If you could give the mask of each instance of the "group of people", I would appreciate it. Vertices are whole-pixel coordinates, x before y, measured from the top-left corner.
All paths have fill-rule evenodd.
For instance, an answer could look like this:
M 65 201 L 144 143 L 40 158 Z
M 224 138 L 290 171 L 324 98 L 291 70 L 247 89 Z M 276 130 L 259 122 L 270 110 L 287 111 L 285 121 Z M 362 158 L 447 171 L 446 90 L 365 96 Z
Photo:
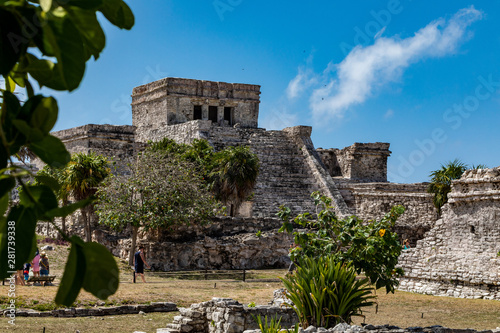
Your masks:
M 41 254 L 37 248 L 36 254 L 31 263 L 25 263 L 23 269 L 18 271 L 16 275 L 16 284 L 21 285 L 29 285 L 28 282 L 30 276 L 49 276 L 49 262 L 48 257 L 45 252 L 41 252 Z

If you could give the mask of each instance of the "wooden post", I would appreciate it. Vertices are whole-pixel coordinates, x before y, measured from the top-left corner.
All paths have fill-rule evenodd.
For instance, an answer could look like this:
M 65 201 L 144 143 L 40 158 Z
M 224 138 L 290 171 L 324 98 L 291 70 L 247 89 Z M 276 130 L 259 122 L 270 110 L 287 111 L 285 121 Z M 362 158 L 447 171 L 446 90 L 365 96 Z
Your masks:
M 247 270 L 243 269 L 243 282 L 246 282 L 246 271 Z
M 206 281 L 208 278 L 208 269 L 205 269 L 205 273 L 204 278 Z
M 135 270 L 133 270 L 133 283 L 136 283 L 136 279 Z

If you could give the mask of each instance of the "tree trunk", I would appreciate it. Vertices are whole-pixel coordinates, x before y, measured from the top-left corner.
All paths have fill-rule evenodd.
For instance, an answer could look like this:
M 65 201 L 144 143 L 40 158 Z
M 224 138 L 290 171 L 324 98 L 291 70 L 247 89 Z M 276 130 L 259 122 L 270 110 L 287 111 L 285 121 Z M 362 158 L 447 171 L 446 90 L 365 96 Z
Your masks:
M 138 228 L 137 226 L 133 226 L 133 231 L 131 245 L 129 253 L 129 265 L 131 266 L 133 265 L 133 261 L 136 245 L 137 236 L 138 232 Z
M 65 235 L 66 233 L 66 216 L 62 216 L 62 231 Z
M 87 214 L 86 208 L 84 208 L 80 211 L 82 212 L 82 216 L 84 220 L 84 230 L 86 242 L 91 242 L 90 224 L 89 217 L 88 212 Z

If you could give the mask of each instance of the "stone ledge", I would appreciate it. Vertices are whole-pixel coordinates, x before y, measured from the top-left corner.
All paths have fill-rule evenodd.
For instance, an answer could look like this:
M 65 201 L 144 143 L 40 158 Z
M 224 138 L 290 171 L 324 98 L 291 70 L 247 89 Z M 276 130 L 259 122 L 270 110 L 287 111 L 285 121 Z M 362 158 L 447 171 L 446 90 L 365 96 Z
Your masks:
M 51 316 L 56 317 L 75 317 L 100 316 L 130 314 L 138 314 L 140 311 L 145 312 L 172 312 L 178 310 L 176 304 L 168 302 L 156 302 L 148 305 L 128 305 L 113 307 L 85 308 L 68 308 L 49 311 L 39 312 L 31 310 L 24 310 L 16 311 L 16 317 L 49 317 Z M 3 311 L 4 317 L 11 310 L 9 309 Z

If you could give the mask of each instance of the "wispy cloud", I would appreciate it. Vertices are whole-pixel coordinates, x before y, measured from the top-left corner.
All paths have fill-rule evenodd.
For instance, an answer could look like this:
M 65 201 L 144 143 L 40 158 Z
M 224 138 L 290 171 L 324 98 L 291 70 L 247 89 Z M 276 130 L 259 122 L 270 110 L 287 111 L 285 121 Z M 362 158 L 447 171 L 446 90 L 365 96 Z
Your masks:
M 455 53 L 460 45 L 471 36 L 467 30 L 470 25 L 482 17 L 482 13 L 471 6 L 460 10 L 448 19 L 441 18 L 430 23 L 410 37 L 402 39 L 397 36 L 389 38 L 380 36 L 383 30 L 373 44 L 365 47 L 357 46 L 348 54 L 340 64 L 330 63 L 321 75 L 308 74 L 304 69 L 300 69 L 298 74 L 290 83 L 287 90 L 288 96 L 296 96 L 309 85 L 314 84 L 309 101 L 311 110 L 316 121 L 324 123 L 325 118 L 342 118 L 349 107 L 366 101 L 372 94 L 374 89 L 399 79 L 406 68 L 412 64 L 427 58 L 441 57 Z
M 288 98 L 292 100 L 298 97 L 308 88 L 314 85 L 318 82 L 316 76 L 311 69 L 306 69 L 302 67 L 299 68 L 297 76 L 292 80 L 289 83 L 286 90 L 286 94 Z
M 384 119 L 388 119 L 393 117 L 394 115 L 394 111 L 392 109 L 388 109 L 384 115 Z

